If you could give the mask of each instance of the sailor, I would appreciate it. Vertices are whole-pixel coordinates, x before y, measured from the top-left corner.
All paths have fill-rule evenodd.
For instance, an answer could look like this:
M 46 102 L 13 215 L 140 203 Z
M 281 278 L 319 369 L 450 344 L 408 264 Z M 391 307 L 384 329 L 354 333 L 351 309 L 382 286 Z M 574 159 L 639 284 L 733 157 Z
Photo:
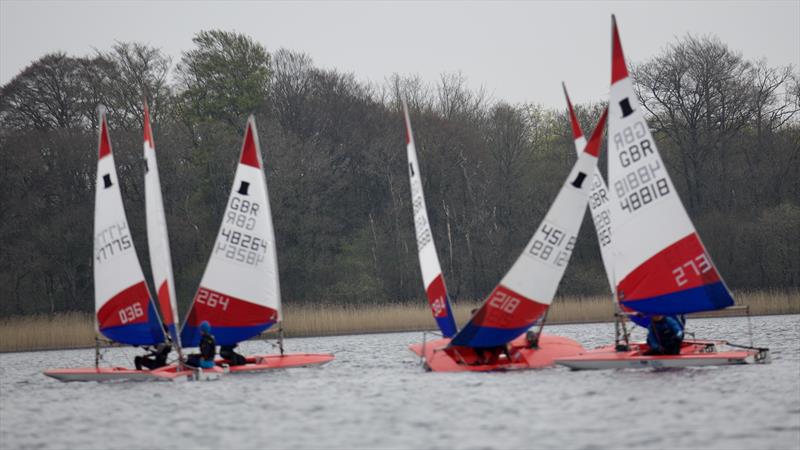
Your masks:
M 228 361 L 229 366 L 238 366 L 247 364 L 246 358 L 242 355 L 235 352 L 234 350 L 237 344 L 231 345 L 224 345 L 220 346 L 220 356 Z
M 145 347 L 149 348 L 149 352 L 145 355 L 136 356 L 134 359 L 136 370 L 142 370 L 143 366 L 151 370 L 165 366 L 167 363 L 167 358 L 172 349 L 172 342 L 166 327 L 164 327 L 165 335 L 165 340 L 154 347 Z
M 214 336 L 211 333 L 211 327 L 208 321 L 202 321 L 199 326 L 201 334 L 199 346 L 200 352 L 199 354 L 190 354 L 187 358 L 186 364 L 190 366 L 204 368 L 204 369 L 213 368 L 215 364 L 214 359 L 216 355 L 216 344 Z
M 679 354 L 684 335 L 684 330 L 683 323 L 677 316 L 672 316 L 654 315 L 651 319 L 648 329 L 647 343 L 650 349 L 644 354 L 649 355 L 675 355 Z

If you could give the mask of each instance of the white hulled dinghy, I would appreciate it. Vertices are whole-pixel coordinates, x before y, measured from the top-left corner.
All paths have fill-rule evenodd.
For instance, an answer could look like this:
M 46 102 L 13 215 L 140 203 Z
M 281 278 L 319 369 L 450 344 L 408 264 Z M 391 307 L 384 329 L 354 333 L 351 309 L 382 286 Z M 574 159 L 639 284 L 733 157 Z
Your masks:
M 595 169 L 606 117 L 604 113 L 589 143 L 579 157 L 547 214 L 523 252 L 508 272 L 467 324 L 451 338 L 447 337 L 410 346 L 411 350 L 424 359 L 427 368 L 434 371 L 486 371 L 531 369 L 553 366 L 555 358 L 578 355 L 584 348 L 573 340 L 541 333 L 545 314 L 553 299 L 574 247 L 586 207 L 591 185 L 590 178 Z M 406 128 L 412 188 L 412 195 L 416 192 L 421 196 L 421 187 L 414 188 L 415 179 L 419 174 L 410 122 L 406 111 Z M 425 205 L 414 197 L 418 244 L 426 229 L 421 227 L 417 207 Z M 425 264 L 422 260 L 423 245 L 419 245 L 424 280 L 427 284 Z M 538 322 L 538 331 L 528 331 Z M 438 309 L 432 308 L 435 317 Z
M 278 267 L 272 218 L 259 141 L 254 116 L 249 116 L 238 164 L 222 222 L 207 266 L 181 331 L 181 341 L 187 348 L 199 345 L 201 322 L 208 321 L 218 346 L 232 346 L 258 335 L 280 321 L 282 316 Z M 324 364 L 334 359 L 333 354 L 284 354 L 282 334 L 279 330 L 280 354 L 271 354 L 246 356 L 246 365 L 231 365 L 232 361 L 218 359 L 217 364 L 229 366 L 230 373 L 254 372 L 282 368 L 307 366 Z
M 619 309 L 646 326 L 652 316 L 678 316 L 690 313 L 723 309 L 734 305 L 732 296 L 700 239 L 671 181 L 636 98 L 623 53 L 615 20 L 612 16 L 612 75 L 609 111 L 609 147 L 608 170 L 613 247 L 611 273 Z M 768 349 L 740 346 L 734 351 L 719 351 L 720 344 L 734 345 L 721 341 L 685 340 L 678 355 L 647 355 L 649 348 L 646 343 L 630 343 L 627 331 L 617 334 L 617 342 L 613 345 L 590 351 L 583 355 L 559 359 L 556 363 L 575 369 L 591 369 L 649 367 L 679 367 L 733 364 L 769 361 Z
M 96 330 L 106 338 L 116 343 L 138 346 L 149 346 L 161 343 L 165 338 L 161 319 L 158 314 L 154 300 L 147 285 L 134 247 L 123 204 L 115 166 L 105 113 L 101 110 L 99 135 L 94 224 L 94 281 Z M 46 370 L 44 374 L 62 381 L 108 381 L 123 380 L 136 381 L 186 379 L 193 377 L 195 372 L 166 367 L 154 370 L 138 370 L 121 367 L 100 367 L 99 349 L 96 348 L 95 367 L 85 368 Z

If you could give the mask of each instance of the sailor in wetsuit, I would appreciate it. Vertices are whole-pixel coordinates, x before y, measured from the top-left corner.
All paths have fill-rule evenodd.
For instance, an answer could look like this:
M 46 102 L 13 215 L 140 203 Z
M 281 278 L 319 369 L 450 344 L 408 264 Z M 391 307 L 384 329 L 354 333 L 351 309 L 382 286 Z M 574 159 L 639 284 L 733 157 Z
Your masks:
M 675 355 L 679 354 L 684 335 L 684 326 L 681 320 L 674 316 L 667 316 L 658 315 L 652 316 L 648 329 L 647 343 L 650 349 L 644 355 Z
M 220 356 L 228 361 L 230 366 L 238 366 L 247 364 L 246 358 L 242 355 L 235 352 L 234 350 L 237 344 L 231 345 L 224 345 L 220 346 Z
M 213 368 L 215 364 L 214 359 L 216 355 L 216 345 L 214 337 L 211 333 L 211 326 L 207 321 L 203 321 L 200 325 L 201 336 L 199 345 L 200 353 L 188 355 L 186 363 L 188 366 L 204 368 L 204 369 Z
M 149 352 L 145 355 L 136 356 L 134 359 L 136 370 L 142 370 L 143 366 L 151 370 L 162 367 L 166 365 L 168 356 L 172 349 L 172 342 L 166 327 L 164 327 L 165 334 L 165 338 L 164 342 L 158 344 L 154 347 L 149 347 Z

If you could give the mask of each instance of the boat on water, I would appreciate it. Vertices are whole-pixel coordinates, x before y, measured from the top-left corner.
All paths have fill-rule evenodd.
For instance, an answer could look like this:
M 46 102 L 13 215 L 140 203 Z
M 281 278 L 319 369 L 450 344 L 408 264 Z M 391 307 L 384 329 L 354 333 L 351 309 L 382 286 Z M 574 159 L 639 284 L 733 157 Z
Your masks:
M 550 209 L 522 253 L 484 303 L 473 315 L 464 328 L 457 331 L 435 248 L 427 214 L 414 141 L 407 107 L 404 102 L 407 150 L 416 236 L 423 281 L 432 313 L 442 333 L 442 338 L 411 345 L 409 349 L 422 358 L 427 369 L 434 371 L 501 371 L 540 368 L 552 366 L 556 358 L 577 355 L 585 349 L 572 339 L 542 333 L 546 312 L 552 301 L 570 258 L 584 214 L 591 185 L 590 178 L 596 167 L 606 115 L 602 116 L 589 142 L 575 164 Z
M 676 191 L 636 98 L 623 53 L 615 18 L 612 15 L 612 73 L 609 112 L 608 178 L 611 189 L 609 193 L 611 265 L 605 264 L 619 310 L 615 343 L 575 356 L 557 359 L 555 363 L 575 369 L 597 369 L 643 367 L 681 367 L 769 362 L 769 349 L 750 346 L 740 346 L 723 341 L 684 339 L 678 355 L 651 355 L 647 343 L 631 343 L 625 324 L 626 316 L 645 328 L 653 316 L 680 316 L 691 313 L 724 309 L 734 305 L 734 300 L 701 240 Z M 598 227 L 598 239 L 602 241 Z
M 282 317 L 279 274 L 274 231 L 266 181 L 256 125 L 254 116 L 250 116 L 247 123 L 239 160 L 219 231 L 203 276 L 181 330 L 180 340 L 185 347 L 197 347 L 200 340 L 200 323 L 206 321 L 210 324 L 217 346 L 232 346 L 258 335 L 277 324 L 279 331 L 279 354 L 268 354 L 245 356 L 245 364 L 237 365 L 226 359 L 217 359 L 217 365 L 230 373 L 256 372 L 281 368 L 320 365 L 334 360 L 333 354 L 288 354 L 284 352 L 281 322 Z
M 98 334 L 115 343 L 136 346 L 154 346 L 165 341 L 164 327 L 153 297 L 147 284 L 135 249 L 125 213 L 115 166 L 105 112 L 101 108 L 100 117 L 94 224 L 94 262 L 95 322 Z M 139 370 L 121 367 L 106 367 L 100 365 L 99 338 L 97 338 L 95 367 L 54 369 L 44 371 L 45 375 L 63 381 L 139 381 L 193 379 L 212 379 L 218 376 L 216 368 L 204 373 L 176 366 L 153 370 Z M 154 239 L 166 244 L 166 227 L 151 229 Z M 152 173 L 157 171 L 153 152 L 151 165 Z M 149 132 L 149 124 L 145 130 L 145 142 Z M 160 280 L 162 265 L 155 279 Z M 156 184 L 159 194 L 157 198 L 160 204 L 160 187 Z M 167 316 L 172 312 L 168 307 Z M 163 206 L 161 212 L 163 222 Z

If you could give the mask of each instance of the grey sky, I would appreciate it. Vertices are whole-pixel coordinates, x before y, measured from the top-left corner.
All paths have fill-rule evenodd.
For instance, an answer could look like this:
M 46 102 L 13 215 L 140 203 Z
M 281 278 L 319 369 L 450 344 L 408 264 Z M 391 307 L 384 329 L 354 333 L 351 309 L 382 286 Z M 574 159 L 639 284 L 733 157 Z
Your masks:
M 139 41 L 160 48 L 177 62 L 181 52 L 192 48 L 191 38 L 197 31 L 214 28 L 239 31 L 252 37 L 272 51 L 282 47 L 308 53 L 318 66 L 354 73 L 359 79 L 380 82 L 393 73 L 421 75 L 426 81 L 436 81 L 442 72 L 462 71 L 472 87 L 484 86 L 491 97 L 512 102 L 537 102 L 552 107 L 564 107 L 560 81 L 566 81 L 574 102 L 602 101 L 607 94 L 610 75 L 610 14 L 617 14 L 624 51 L 629 61 L 639 62 L 652 57 L 679 36 L 713 34 L 749 59 L 765 57 L 771 66 L 791 64 L 800 68 L 800 1 L 560 1 L 414 1 L 404 2 L 330 1 L 275 2 L 259 1 L 30 1 L 0 0 L 0 83 L 5 84 L 32 61 L 49 52 L 60 50 L 75 56 L 89 55 L 95 49 L 108 50 L 115 41 Z

